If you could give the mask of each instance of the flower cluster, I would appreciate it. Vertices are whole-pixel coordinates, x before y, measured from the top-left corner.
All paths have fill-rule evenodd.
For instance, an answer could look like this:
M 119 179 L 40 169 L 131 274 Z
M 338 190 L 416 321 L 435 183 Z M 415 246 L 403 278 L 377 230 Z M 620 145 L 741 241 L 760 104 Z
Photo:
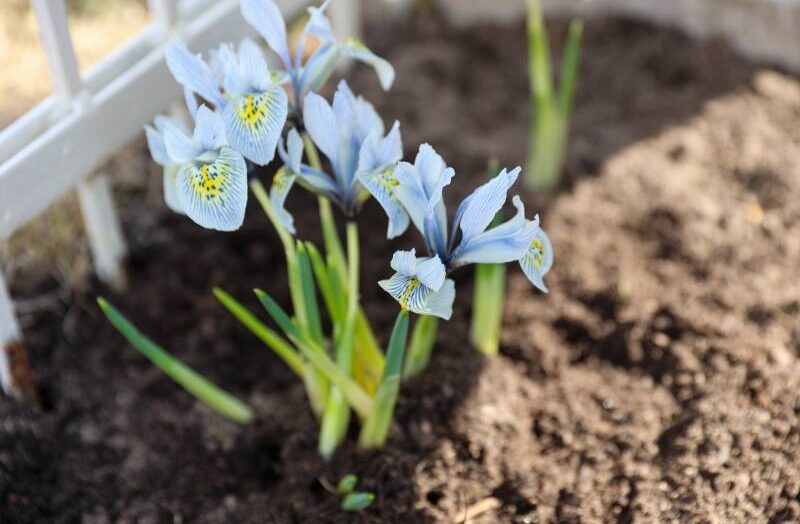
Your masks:
M 195 126 L 190 130 L 177 120 L 161 116 L 145 129 L 152 156 L 162 167 L 166 205 L 206 228 L 232 232 L 243 225 L 249 187 L 273 224 L 284 247 L 292 310 L 290 314 L 265 292 L 257 290 L 256 295 L 283 335 L 261 323 L 253 313 L 220 288 L 214 291 L 219 301 L 303 379 L 312 409 L 320 420 L 320 453 L 327 458 L 347 436 L 351 410 L 358 414 L 362 426 L 358 444 L 363 448 L 381 447 L 387 437 L 401 380 L 412 376 L 426 367 L 435 341 L 438 320 L 452 317 L 456 283 L 447 275 L 461 267 L 479 263 L 477 274 L 502 267 L 482 265 L 517 262 L 534 286 L 547 293 L 544 277 L 553 264 L 552 247 L 536 216 L 529 220 L 518 194 L 511 199 L 516 214 L 502 222 L 502 210 L 521 169 L 503 170 L 463 199 L 451 216 L 443 195 L 456 174 L 430 144 L 421 144 L 413 163 L 404 161 L 400 124 L 395 121 L 388 129 L 372 104 L 353 93 L 347 83 L 341 80 L 330 102 L 317 93 L 331 75 L 341 57 L 350 57 L 374 67 L 383 88 L 389 89 L 395 75 L 392 66 L 355 39 L 336 40 L 324 12 L 330 0 L 310 9 L 296 49 L 290 51 L 285 22 L 273 0 L 241 0 L 241 12 L 277 56 L 282 68 L 271 71 L 258 44 L 245 39 L 237 49 L 225 43 L 204 57 L 191 53 L 183 42 L 175 39 L 164 49 L 167 66 L 184 89 L 184 101 Z M 424 241 L 424 256 L 417 256 L 417 249 L 395 252 L 389 264 L 394 274 L 378 284 L 399 303 L 400 310 L 384 353 L 359 302 L 360 244 L 357 219 L 361 208 L 372 196 L 388 215 L 387 239 L 398 237 L 413 225 Z M 288 194 L 297 185 L 318 195 L 325 252 L 298 238 L 293 217 L 286 207 Z M 236 422 L 248 422 L 253 414 L 241 403 L 183 371 L 172 376 L 196 396 Z M 176 365 L 160 352 L 108 304 L 100 303 L 109 318 L 127 338 L 158 364 L 173 372 Z M 248 164 L 268 165 L 277 154 L 281 161 L 268 192 L 255 175 L 248 179 Z M 503 299 L 504 283 L 489 279 L 475 279 L 490 284 L 484 305 L 497 310 Z M 330 205 L 338 206 L 346 220 L 346 250 L 342 245 Z M 332 335 L 326 338 L 317 297 L 323 297 Z M 418 314 L 407 360 L 405 355 L 410 313 Z M 496 330 L 483 330 L 499 342 L 500 316 L 496 316 Z

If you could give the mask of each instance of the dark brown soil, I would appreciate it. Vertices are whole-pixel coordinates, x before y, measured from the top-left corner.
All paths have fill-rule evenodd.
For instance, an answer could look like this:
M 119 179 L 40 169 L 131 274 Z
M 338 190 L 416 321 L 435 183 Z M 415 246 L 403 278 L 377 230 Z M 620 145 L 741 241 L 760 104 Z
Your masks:
M 462 522 L 466 509 L 482 501 L 490 508 L 469 522 L 784 522 L 800 520 L 800 133 L 800 83 L 791 77 L 750 67 L 718 42 L 693 43 L 678 34 L 627 21 L 589 22 L 566 181 L 560 194 L 549 200 L 530 197 L 555 245 L 557 263 L 549 278 L 550 296 L 536 293 L 517 270 L 512 270 L 501 357 L 485 360 L 470 349 L 467 338 L 470 274 L 460 274 L 458 312 L 444 327 L 430 372 L 404 388 L 389 445 L 379 453 L 363 455 L 348 447 L 326 466 L 316 456 L 316 428 L 300 383 L 217 304 L 208 290 L 218 284 L 257 307 L 248 290 L 259 285 L 286 299 L 282 254 L 273 232 L 252 203 L 245 229 L 229 236 L 203 230 L 134 194 L 126 199 L 125 226 L 131 243 L 130 290 L 118 296 L 96 284 L 83 291 L 60 290 L 49 277 L 21 274 L 12 290 L 25 306 L 25 338 L 48 406 L 40 413 L 0 399 L 0 522 Z M 482 178 L 489 155 L 513 166 L 524 160 L 527 121 L 524 34 L 522 26 L 460 32 L 444 28 L 438 18 L 422 14 L 413 25 L 373 25 L 367 39 L 396 65 L 399 79 L 390 94 L 381 94 L 370 71 L 357 70 L 351 82 L 377 104 L 386 118 L 400 118 L 408 157 L 422 140 L 432 142 L 460 174 L 449 197 L 461 196 Z M 92 299 L 105 293 L 141 327 L 196 368 L 255 407 L 259 420 L 249 428 L 233 428 L 185 394 L 123 342 L 101 317 Z M 385 220 L 371 203 L 365 216 L 364 300 L 379 333 L 386 337 L 395 306 L 373 283 L 386 274 L 391 250 L 418 242 L 412 233 L 388 246 L 383 239 Z M 352 471 L 378 496 L 374 505 L 358 516 L 341 513 L 319 479 L 332 481 Z M 316 238 L 313 200 L 298 193 L 292 196 L 301 231 Z

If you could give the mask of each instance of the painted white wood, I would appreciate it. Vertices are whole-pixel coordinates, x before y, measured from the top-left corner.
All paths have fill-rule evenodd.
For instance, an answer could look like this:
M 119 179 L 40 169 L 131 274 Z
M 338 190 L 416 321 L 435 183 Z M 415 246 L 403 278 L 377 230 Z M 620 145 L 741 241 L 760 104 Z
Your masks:
M 6 238 L 17 228 L 30 220 L 136 136 L 140 135 L 143 125 L 168 108 L 180 95 L 180 89 L 166 68 L 161 45 L 157 45 L 123 72 L 90 94 L 83 110 L 69 113 L 29 141 L 0 166 L 0 238 Z M 247 36 L 255 36 L 253 29 L 241 18 L 238 0 L 225 0 L 214 4 L 194 19 L 180 26 L 176 32 L 194 50 L 206 50 L 225 40 L 235 41 Z M 285 0 L 278 3 L 288 15 L 296 14 L 304 5 L 303 0 Z
M 14 312 L 14 307 L 7 289 L 2 272 L 0 272 L 0 384 L 4 392 L 9 395 L 13 394 L 11 376 L 8 359 L 5 349 L 8 345 L 19 341 L 20 335 L 20 330 Z
M 100 175 L 80 182 L 78 186 L 78 195 L 87 235 L 89 239 L 95 270 L 99 279 L 118 288 L 124 287 L 125 281 L 125 275 L 122 265 L 127 250 L 117 214 L 114 205 L 110 182 L 108 176 Z
M 82 86 L 78 65 L 69 31 L 67 14 L 64 0 L 30 0 L 35 13 L 39 30 L 40 38 L 48 63 L 52 83 L 56 94 L 62 97 L 64 102 L 68 103 L 78 95 Z

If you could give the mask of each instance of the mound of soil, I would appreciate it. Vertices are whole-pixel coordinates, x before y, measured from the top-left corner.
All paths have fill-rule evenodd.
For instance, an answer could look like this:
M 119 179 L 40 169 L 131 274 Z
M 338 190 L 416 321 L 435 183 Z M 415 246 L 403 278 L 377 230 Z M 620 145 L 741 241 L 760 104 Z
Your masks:
M 486 523 L 511 522 L 784 522 L 800 520 L 800 281 L 800 134 L 800 82 L 789 76 L 748 66 L 719 42 L 693 43 L 679 34 L 628 21 L 589 22 L 565 185 L 552 199 L 525 195 L 530 208 L 538 210 L 557 252 L 547 297 L 534 291 L 518 270 L 511 270 L 501 356 L 486 360 L 472 351 L 467 340 L 471 279 L 469 272 L 458 273 L 459 299 L 454 320 L 444 325 L 429 373 L 405 385 L 388 446 L 366 456 L 347 446 L 327 465 L 316 454 L 316 426 L 299 381 L 214 301 L 209 288 L 219 285 L 258 308 L 249 290 L 257 285 L 287 299 L 281 245 L 253 201 L 243 230 L 227 236 L 205 231 L 134 194 L 125 203 L 125 229 L 131 243 L 130 290 L 117 296 L 98 284 L 82 291 L 58 290 L 47 276 L 17 278 L 12 292 L 25 303 L 25 338 L 47 406 L 36 412 L 0 399 L 0 522 L 463 522 Z M 524 161 L 528 117 L 524 27 L 483 27 L 468 31 L 449 30 L 435 15 L 423 14 L 405 26 L 372 24 L 366 39 L 398 68 L 397 82 L 391 93 L 381 93 L 371 72 L 357 69 L 350 84 L 376 103 L 385 118 L 401 120 L 407 159 L 424 140 L 435 146 L 459 173 L 447 199 L 457 200 L 483 179 L 488 156 L 513 166 Z M 209 378 L 250 403 L 259 415 L 252 427 L 235 428 L 193 400 L 125 344 L 101 316 L 92 300 L 104 293 L 148 333 Z M 396 307 L 373 282 L 387 274 L 391 251 L 420 243 L 414 232 L 388 244 L 384 241 L 385 219 L 372 203 L 364 216 L 364 301 L 379 334 L 387 337 Z M 372 507 L 357 516 L 341 513 L 324 483 L 355 472 L 377 497 Z M 298 191 L 290 199 L 302 234 L 318 239 L 314 200 Z M 559 43 L 565 24 L 553 24 Z

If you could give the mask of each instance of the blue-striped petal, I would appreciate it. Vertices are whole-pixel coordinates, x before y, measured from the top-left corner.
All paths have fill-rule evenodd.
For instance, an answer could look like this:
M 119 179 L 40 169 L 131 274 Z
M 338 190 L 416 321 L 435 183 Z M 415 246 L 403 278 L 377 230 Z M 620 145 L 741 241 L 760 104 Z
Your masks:
M 411 277 L 415 275 L 417 264 L 416 250 L 412 248 L 413 249 L 407 251 L 399 250 L 394 253 L 390 262 L 390 267 L 402 275 Z
M 287 166 L 282 166 L 274 175 L 270 191 L 270 200 L 278 218 L 285 228 L 293 235 L 296 234 L 293 217 L 285 208 L 285 201 L 297 177 L 297 175 Z
M 553 253 L 552 246 L 546 233 L 539 227 L 526 253 L 519 261 L 522 270 L 534 286 L 546 293 L 549 291 L 543 280 L 544 277 L 551 268 L 553 263 Z
M 462 243 L 467 242 L 474 236 L 485 231 L 497 213 L 502 207 L 506 201 L 508 189 L 513 185 L 521 169 L 518 167 L 509 172 L 504 168 L 498 175 L 476 189 L 457 210 L 457 220 L 462 232 Z
M 349 37 L 341 44 L 342 53 L 347 56 L 354 58 L 365 63 L 373 68 L 378 76 L 381 85 L 384 90 L 390 89 L 395 77 L 395 71 L 393 67 L 389 62 L 375 54 L 360 40 L 354 37 Z
M 292 65 L 290 58 L 287 39 L 285 22 L 277 5 L 271 0 L 241 0 L 241 11 L 244 18 L 264 39 L 272 50 L 279 55 L 286 70 L 291 69 Z
M 250 89 L 257 91 L 265 91 L 271 84 L 271 77 L 267 63 L 260 49 L 256 43 L 251 40 L 246 38 L 241 42 L 238 55 L 240 73 L 243 79 Z
M 444 265 L 437 255 L 429 258 L 417 260 L 416 275 L 422 284 L 434 291 L 438 291 L 444 283 L 446 275 L 446 270 Z
M 402 141 L 399 122 L 395 121 L 391 129 L 387 135 L 383 137 L 375 130 L 367 137 L 360 148 L 358 162 L 358 172 L 366 172 L 395 165 L 402 157 Z
M 405 209 L 395 195 L 394 190 L 397 186 L 397 180 L 393 177 L 393 167 L 388 167 L 384 169 L 359 173 L 359 181 L 379 203 L 386 213 L 389 219 L 387 234 L 387 238 L 391 239 L 396 237 L 403 233 L 408 228 L 410 221 L 408 214 Z
M 175 78 L 181 85 L 192 90 L 217 107 L 225 106 L 225 100 L 220 91 L 212 71 L 199 55 L 192 54 L 183 41 L 176 39 L 167 44 L 164 52 L 167 65 Z
M 410 277 L 396 272 L 391 278 L 379 282 L 380 286 L 399 302 L 401 307 L 405 310 L 422 315 L 432 315 L 448 320 L 452 315 L 452 306 L 455 295 L 454 281 L 446 279 L 437 292 L 424 285 L 417 277 Z
M 453 252 L 450 262 L 451 267 L 456 267 L 472 263 L 505 263 L 520 260 L 527 250 L 538 228 L 538 217 L 532 221 L 525 219 L 524 205 L 519 197 L 515 195 L 513 202 L 518 211 L 513 218 L 495 227 L 461 242 Z
M 263 92 L 244 95 L 233 100 L 225 107 L 223 115 L 230 145 L 240 152 L 246 158 L 259 165 L 266 165 L 274 158 L 276 146 L 288 114 L 288 100 L 285 91 L 276 85 Z
M 206 161 L 191 161 L 182 165 L 176 183 L 179 203 L 187 215 L 198 224 L 205 228 L 223 231 L 233 231 L 242 226 L 247 200 L 247 182 L 246 165 L 242 156 L 230 147 L 223 146 L 214 160 Z

